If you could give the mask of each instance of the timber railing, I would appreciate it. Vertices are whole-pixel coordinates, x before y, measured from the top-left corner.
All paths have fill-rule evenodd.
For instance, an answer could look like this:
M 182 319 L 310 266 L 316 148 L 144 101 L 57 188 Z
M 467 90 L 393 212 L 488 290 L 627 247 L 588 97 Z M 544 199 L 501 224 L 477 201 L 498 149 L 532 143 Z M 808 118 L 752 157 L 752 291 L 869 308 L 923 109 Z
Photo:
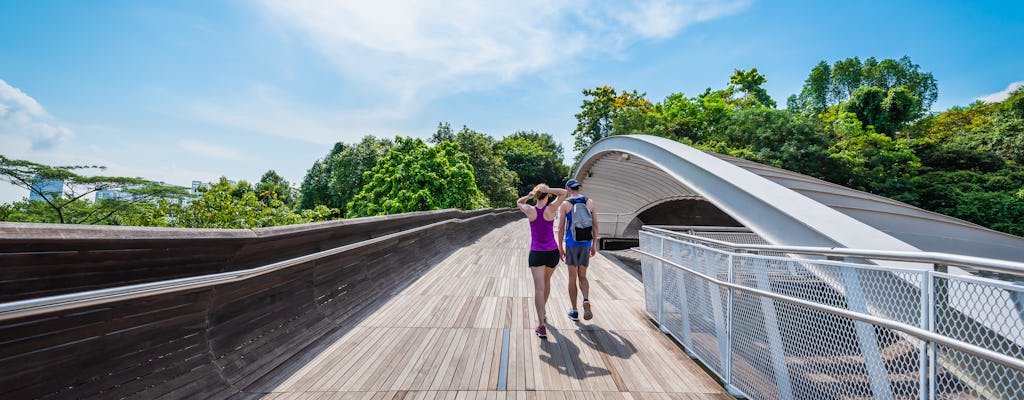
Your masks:
M 0 282 L 6 302 L 0 305 L 0 398 L 224 398 L 274 387 L 280 370 L 289 368 L 337 335 L 342 334 L 443 257 L 497 227 L 522 216 L 517 211 L 499 210 L 455 211 L 449 210 L 245 231 L 43 226 L 30 224 L 0 224 Z

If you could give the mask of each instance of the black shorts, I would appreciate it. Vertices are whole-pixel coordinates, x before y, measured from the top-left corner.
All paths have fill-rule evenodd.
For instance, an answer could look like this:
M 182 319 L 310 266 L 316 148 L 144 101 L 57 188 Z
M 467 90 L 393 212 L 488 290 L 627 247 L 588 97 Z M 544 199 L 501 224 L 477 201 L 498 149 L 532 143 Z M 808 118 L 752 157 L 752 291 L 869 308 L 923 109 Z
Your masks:
M 537 251 L 531 250 L 529 254 L 529 266 L 533 267 L 536 266 L 546 266 L 550 268 L 555 268 L 560 260 L 560 253 L 558 249 L 546 251 Z

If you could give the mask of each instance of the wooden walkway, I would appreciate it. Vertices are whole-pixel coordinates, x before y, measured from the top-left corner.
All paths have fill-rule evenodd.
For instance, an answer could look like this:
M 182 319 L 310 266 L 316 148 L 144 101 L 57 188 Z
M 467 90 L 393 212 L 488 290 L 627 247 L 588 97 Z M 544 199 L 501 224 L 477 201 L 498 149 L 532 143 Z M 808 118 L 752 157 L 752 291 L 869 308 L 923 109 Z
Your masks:
M 635 276 L 600 255 L 592 259 L 589 273 L 594 319 L 575 322 L 568 320 L 567 268 L 561 263 L 552 279 L 552 293 L 547 307 L 549 332 L 548 340 L 538 339 L 532 332 L 536 318 L 532 301 L 532 283 L 526 263 L 529 233 L 525 218 L 496 229 L 473 244 L 453 253 L 359 324 L 300 367 L 294 368 L 262 399 L 429 400 L 601 400 L 732 399 L 724 390 L 649 321 L 643 309 L 643 285 Z M 506 388 L 499 391 L 503 338 L 507 329 L 509 335 Z

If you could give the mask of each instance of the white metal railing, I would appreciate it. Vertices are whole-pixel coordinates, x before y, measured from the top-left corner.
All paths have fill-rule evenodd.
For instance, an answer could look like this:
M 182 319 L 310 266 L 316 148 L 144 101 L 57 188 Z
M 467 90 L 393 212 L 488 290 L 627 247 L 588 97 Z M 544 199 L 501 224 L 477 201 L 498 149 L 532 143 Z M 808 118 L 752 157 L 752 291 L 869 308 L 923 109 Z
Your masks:
M 943 398 L 1024 399 L 1024 286 L 999 280 L 946 273 L 945 266 L 953 265 L 1017 276 L 1024 275 L 1024 264 L 936 253 L 916 253 L 736 244 L 647 226 L 639 233 L 646 307 L 648 313 L 694 357 L 699 359 L 734 392 L 755 399 L 831 399 L 860 398 L 893 399 L 938 399 Z M 936 269 L 898 268 L 868 264 L 864 260 L 885 260 L 934 264 Z

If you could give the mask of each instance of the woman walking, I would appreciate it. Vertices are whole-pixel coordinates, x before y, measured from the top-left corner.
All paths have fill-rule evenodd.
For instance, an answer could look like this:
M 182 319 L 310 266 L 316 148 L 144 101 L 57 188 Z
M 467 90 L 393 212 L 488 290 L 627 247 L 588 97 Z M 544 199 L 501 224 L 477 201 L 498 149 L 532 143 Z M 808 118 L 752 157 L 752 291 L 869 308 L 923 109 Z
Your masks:
M 534 284 L 535 305 L 538 318 L 538 324 L 534 331 L 539 338 L 547 338 L 545 307 L 550 291 L 550 279 L 560 259 L 560 252 L 554 236 L 553 225 L 557 210 L 565 198 L 567 191 L 563 189 L 553 189 L 544 184 L 539 184 L 528 194 L 517 200 L 518 208 L 525 214 L 529 221 L 531 234 L 531 241 L 529 257 L 529 265 Z M 531 206 L 526 202 L 531 198 L 535 199 L 535 205 Z

